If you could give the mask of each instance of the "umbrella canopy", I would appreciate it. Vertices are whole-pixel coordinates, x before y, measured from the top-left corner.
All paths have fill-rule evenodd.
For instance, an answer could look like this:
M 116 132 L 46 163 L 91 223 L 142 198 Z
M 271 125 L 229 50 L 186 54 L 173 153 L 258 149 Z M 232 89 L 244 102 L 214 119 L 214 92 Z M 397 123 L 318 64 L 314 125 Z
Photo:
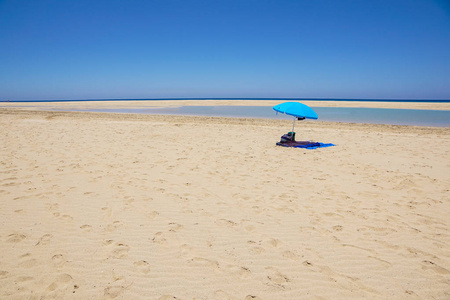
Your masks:
M 280 112 L 294 117 L 293 123 L 292 132 L 294 132 L 295 122 L 296 118 L 303 119 L 307 118 L 308 119 L 318 119 L 318 116 L 314 110 L 313 110 L 308 106 L 304 104 L 297 102 L 285 102 L 280 104 L 273 107 L 273 108 L 277 113 Z
M 297 102 L 284 102 L 284 103 L 277 105 L 273 107 L 273 110 L 289 115 L 300 118 L 314 119 L 318 119 L 318 115 L 308 106 L 304 104 Z

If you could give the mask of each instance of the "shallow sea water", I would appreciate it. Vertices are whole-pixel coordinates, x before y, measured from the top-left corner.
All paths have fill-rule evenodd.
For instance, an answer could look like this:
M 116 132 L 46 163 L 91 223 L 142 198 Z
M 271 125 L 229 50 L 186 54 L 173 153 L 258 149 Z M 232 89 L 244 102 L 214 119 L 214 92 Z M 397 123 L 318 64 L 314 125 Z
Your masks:
M 373 108 L 357 108 L 335 107 L 311 107 L 315 110 L 319 117 L 318 121 L 379 124 L 402 125 L 428 126 L 439 127 L 450 127 L 450 111 L 431 110 L 395 109 Z M 226 117 L 260 118 L 273 119 L 292 119 L 292 117 L 273 111 L 271 106 L 180 106 L 182 107 L 159 108 L 137 109 L 132 108 L 126 109 L 91 109 L 86 111 L 99 112 L 122 113 L 152 114 L 175 115 L 209 116 Z

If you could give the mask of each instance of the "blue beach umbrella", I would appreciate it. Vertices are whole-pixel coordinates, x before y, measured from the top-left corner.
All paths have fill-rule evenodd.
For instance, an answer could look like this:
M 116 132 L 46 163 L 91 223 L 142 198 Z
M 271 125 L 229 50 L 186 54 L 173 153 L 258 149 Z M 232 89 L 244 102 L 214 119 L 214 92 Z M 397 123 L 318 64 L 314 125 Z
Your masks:
M 273 107 L 273 111 L 274 109 L 278 114 L 278 112 L 293 116 L 294 118 L 292 132 L 294 132 L 295 120 L 297 119 L 302 120 L 306 118 L 307 119 L 318 119 L 318 116 L 315 111 L 308 106 L 304 104 L 297 102 L 284 102 Z

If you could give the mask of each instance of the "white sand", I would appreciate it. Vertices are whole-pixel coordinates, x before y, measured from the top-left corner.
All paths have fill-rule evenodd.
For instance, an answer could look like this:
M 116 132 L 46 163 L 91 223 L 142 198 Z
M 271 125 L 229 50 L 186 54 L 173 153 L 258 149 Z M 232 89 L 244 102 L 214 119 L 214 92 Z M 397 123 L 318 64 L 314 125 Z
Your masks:
M 281 100 L 165 100 L 163 101 L 97 101 L 75 102 L 54 102 L 32 103 L 14 103 L 0 102 L 0 108 L 8 108 L 37 109 L 46 110 L 54 108 L 71 110 L 72 109 L 82 109 L 98 108 L 107 109 L 130 108 L 141 109 L 157 107 L 201 106 L 227 106 L 231 105 L 236 106 L 273 106 L 285 102 Z M 378 108 L 409 109 L 438 110 L 450 110 L 450 103 L 404 102 L 367 102 L 345 101 L 299 101 L 312 107 L 355 107 Z
M 275 120 L 53 112 L 0 109 L 0 299 L 350 299 L 450 299 L 450 132 L 448 128 L 351 124 L 306 121 L 297 126 L 297 139 L 336 143 L 336 147 L 313 150 L 293 149 L 274 146 L 281 135 L 290 129 L 291 121 Z

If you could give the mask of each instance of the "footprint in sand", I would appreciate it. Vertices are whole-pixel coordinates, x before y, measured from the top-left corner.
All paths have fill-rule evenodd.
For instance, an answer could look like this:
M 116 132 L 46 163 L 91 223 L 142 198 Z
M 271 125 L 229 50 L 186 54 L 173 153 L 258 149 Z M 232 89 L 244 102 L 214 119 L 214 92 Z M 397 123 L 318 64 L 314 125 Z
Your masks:
M 73 219 L 73 217 L 67 214 L 63 214 L 63 216 L 59 211 L 59 204 L 57 203 L 46 203 L 46 209 L 53 214 L 54 217 L 66 221 L 72 221 Z
M 182 244 L 184 245 L 181 245 L 179 249 L 180 249 L 180 251 L 181 255 L 185 256 L 190 255 L 193 251 L 194 248 L 191 246 L 187 244 Z
M 37 265 L 37 263 L 36 259 L 27 259 L 29 260 L 25 260 L 19 263 L 19 266 L 22 267 L 27 268 L 31 268 Z
M 155 219 L 159 214 L 160 213 L 156 211 L 152 211 L 152 212 L 147 214 L 147 218 L 151 220 Z
M 108 257 L 110 258 L 114 258 L 119 259 L 123 258 L 127 256 L 129 251 L 129 246 L 125 244 L 121 243 L 113 243 L 115 242 L 111 240 L 107 240 L 105 243 L 106 246 L 112 248 L 112 250 L 110 250 Z
M 176 232 L 184 228 L 184 226 L 176 223 L 169 223 L 169 231 L 174 232 Z
M 229 227 L 233 227 L 237 225 L 239 225 L 235 222 L 230 220 L 224 219 L 220 219 L 216 221 L 216 224 Z
M 108 224 L 106 228 L 106 231 L 111 232 L 112 232 L 123 226 L 123 223 L 119 221 L 114 221 L 112 224 Z
M 247 279 L 252 277 L 252 273 L 250 269 L 246 267 L 242 267 L 234 265 L 229 265 L 224 268 L 224 270 L 227 272 L 236 275 L 241 279 Z
M 113 299 L 118 297 L 123 293 L 126 288 L 125 286 L 119 285 L 112 285 L 114 286 L 109 286 L 104 289 L 104 295 L 106 299 Z
M 31 257 L 31 253 L 26 253 L 20 256 L 19 257 L 19 266 L 27 268 L 31 268 L 35 266 L 37 263 L 36 259 L 32 258 Z
M 61 218 L 62 220 L 67 221 L 72 221 L 73 219 L 73 217 L 69 215 L 65 214 L 66 215 L 62 215 Z
M 18 243 L 25 239 L 26 237 L 26 235 L 22 234 L 15 233 L 13 234 L 8 235 L 8 237 L 7 242 L 10 243 Z
M 109 284 L 104 290 L 104 299 L 114 299 L 122 295 L 124 291 L 128 289 L 132 284 L 132 283 L 128 284 L 124 281 L 124 277 L 122 276 L 117 276 L 113 271 L 112 278 L 112 282 L 114 282 L 114 284 Z
M 206 258 L 194 257 L 187 262 L 192 263 L 197 266 L 206 266 L 211 268 L 217 270 L 220 268 L 218 262 L 213 260 L 207 259 Z
M 415 292 L 410 290 L 406 290 L 405 293 L 409 295 L 413 296 L 417 299 L 419 299 L 419 297 Z
M 267 283 L 267 284 L 276 286 L 284 289 L 286 284 L 291 281 L 287 276 L 281 273 L 277 270 L 274 268 L 269 267 L 265 269 L 267 269 L 271 271 L 269 275 L 267 275 L 268 282 Z
M 50 242 L 53 237 L 53 235 L 51 234 L 46 234 L 42 236 L 39 240 L 35 246 L 42 245 L 40 246 L 50 243 Z
M 281 241 L 280 240 L 271 238 L 272 239 L 269 239 L 266 243 L 273 247 L 277 248 L 278 247 L 281 245 Z
M 264 209 L 258 206 L 254 206 L 252 207 L 253 211 L 257 214 L 261 214 L 260 213 L 264 212 Z
M 21 185 L 18 183 L 14 182 L 10 182 L 8 183 L 2 184 L 2 186 L 7 187 Z
M 109 205 L 108 207 L 103 207 L 100 209 L 104 212 L 104 216 L 107 217 L 111 217 L 112 213 L 112 209 Z
M 68 274 L 59 274 L 55 279 L 47 288 L 47 291 L 54 291 L 58 289 L 61 290 L 66 290 L 72 280 L 72 276 Z
M 255 231 L 256 227 L 253 225 L 247 225 L 244 227 L 247 231 L 251 232 Z
M 155 243 L 162 244 L 166 244 L 167 242 L 168 241 L 164 238 L 164 234 L 161 232 L 157 232 L 153 238 L 152 241 Z
M 3 279 L 7 277 L 9 273 L 10 272 L 4 271 L 0 271 L 0 279 Z
M 86 224 L 79 227 L 85 232 L 92 232 L 92 230 L 93 230 L 91 225 Z
M 428 260 L 424 260 L 422 263 L 422 270 L 423 268 L 425 270 L 430 269 L 437 273 L 445 275 L 450 274 L 450 272 L 446 269 L 438 265 L 433 262 Z
M 290 251 L 284 251 L 282 254 L 283 257 L 286 258 L 296 261 L 298 261 L 299 258 L 298 257 L 296 254 Z
M 250 248 L 250 252 L 254 254 L 261 254 L 265 252 L 266 251 L 263 247 L 257 246 Z
M 60 267 L 64 266 L 67 260 L 63 254 L 56 254 L 52 256 L 52 264 L 56 267 Z
M 123 202 L 124 206 L 124 209 L 129 209 L 133 207 L 133 202 L 135 201 L 134 198 L 130 197 L 127 197 Z
M 148 274 L 150 271 L 150 266 L 148 262 L 144 260 L 142 260 L 134 262 L 134 266 L 138 269 L 137 270 L 145 274 Z
M 338 231 L 342 231 L 343 230 L 343 226 L 339 225 L 335 225 L 337 226 L 333 226 L 333 230 Z
M 59 208 L 59 204 L 57 203 L 47 203 L 46 206 L 47 210 L 52 211 L 57 211 Z

